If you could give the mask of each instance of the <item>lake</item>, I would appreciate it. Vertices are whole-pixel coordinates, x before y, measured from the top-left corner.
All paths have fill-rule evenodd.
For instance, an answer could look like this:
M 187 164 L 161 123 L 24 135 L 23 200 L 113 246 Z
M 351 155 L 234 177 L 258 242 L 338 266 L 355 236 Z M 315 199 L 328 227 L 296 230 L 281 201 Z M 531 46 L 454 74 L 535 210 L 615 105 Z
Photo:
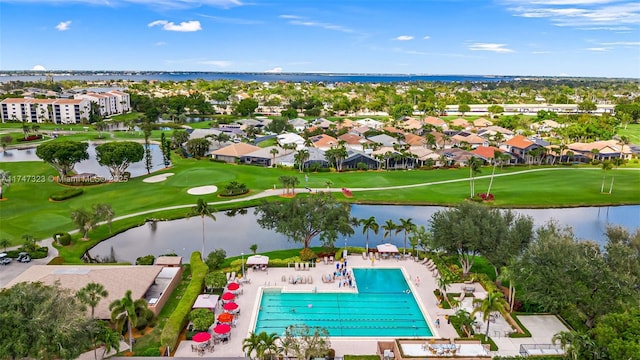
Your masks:
M 78 173 L 92 173 L 107 179 L 111 178 L 108 168 L 102 166 L 97 162 L 96 157 L 95 144 L 90 143 L 87 151 L 89 154 L 89 159 L 76 164 L 74 170 Z M 42 161 L 36 154 L 36 147 L 27 149 L 11 149 L 4 152 L 0 151 L 0 163 L 5 162 L 38 161 Z M 152 166 L 151 172 L 165 168 L 163 161 L 162 151 L 159 146 L 155 144 L 151 144 Z M 146 175 L 147 173 L 144 160 L 131 164 L 127 170 L 131 173 L 131 177 Z
M 200 216 L 194 218 L 151 223 L 126 231 L 100 243 L 90 251 L 90 256 L 109 257 L 112 246 L 116 257 L 119 261 L 128 261 L 134 263 L 136 258 L 150 254 L 155 256 L 174 251 L 188 262 L 191 252 L 202 249 L 202 225 Z M 258 244 L 258 252 L 301 247 L 301 244 L 288 241 L 286 237 L 270 230 L 262 229 L 257 223 L 253 209 L 246 209 L 247 213 L 229 216 L 222 212 L 216 214 L 217 221 L 205 218 L 205 254 L 222 247 L 228 256 L 236 256 L 250 253 L 249 247 L 253 244 Z M 604 230 L 607 224 L 619 224 L 634 232 L 640 223 L 640 205 L 611 207 L 588 207 L 553 209 L 519 209 L 513 211 L 532 217 L 537 227 L 553 219 L 564 225 L 572 227 L 577 238 L 593 240 L 605 244 Z M 379 225 L 390 219 L 397 223 L 399 218 L 412 218 L 417 225 L 427 225 L 429 219 L 434 212 L 446 208 L 437 206 L 398 206 L 376 205 L 353 205 L 351 215 L 360 218 L 375 216 Z M 382 240 L 382 228 L 378 235 L 369 233 L 369 245 L 374 246 L 384 242 L 390 242 L 398 246 L 403 246 L 404 238 L 403 233 Z M 365 247 L 365 238 L 360 227 L 354 235 L 346 239 L 347 245 Z M 345 239 L 341 237 L 335 244 L 339 247 L 344 246 Z M 319 239 L 314 239 L 311 246 L 321 246 Z

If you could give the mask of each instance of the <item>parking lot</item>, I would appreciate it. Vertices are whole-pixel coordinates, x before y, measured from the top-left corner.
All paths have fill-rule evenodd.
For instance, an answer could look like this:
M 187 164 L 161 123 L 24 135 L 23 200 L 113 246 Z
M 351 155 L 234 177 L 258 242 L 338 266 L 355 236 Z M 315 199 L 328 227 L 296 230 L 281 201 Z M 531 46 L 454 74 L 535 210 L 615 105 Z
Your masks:
M 49 247 L 49 253 L 47 257 L 42 259 L 32 259 L 32 261 L 28 263 L 22 263 L 15 260 L 17 259 L 12 259 L 11 263 L 7 265 L 0 265 L 0 288 L 4 287 L 8 283 L 17 276 L 33 265 L 44 265 L 48 263 L 53 257 L 57 256 L 57 250 L 51 246 L 51 239 L 43 240 L 44 241 L 39 242 L 40 245 Z

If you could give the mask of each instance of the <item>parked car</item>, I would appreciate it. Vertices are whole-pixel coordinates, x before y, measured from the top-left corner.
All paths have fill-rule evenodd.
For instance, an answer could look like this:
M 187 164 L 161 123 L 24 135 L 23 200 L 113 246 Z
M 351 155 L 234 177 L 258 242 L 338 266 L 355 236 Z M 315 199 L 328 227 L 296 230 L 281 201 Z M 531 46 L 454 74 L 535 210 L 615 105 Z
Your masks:
M 31 261 L 31 259 L 30 255 L 26 252 L 20 252 L 16 260 L 19 262 L 23 263 L 27 263 Z
M 0 253 L 0 264 L 5 265 L 7 265 L 11 263 L 11 258 L 8 257 L 6 253 Z

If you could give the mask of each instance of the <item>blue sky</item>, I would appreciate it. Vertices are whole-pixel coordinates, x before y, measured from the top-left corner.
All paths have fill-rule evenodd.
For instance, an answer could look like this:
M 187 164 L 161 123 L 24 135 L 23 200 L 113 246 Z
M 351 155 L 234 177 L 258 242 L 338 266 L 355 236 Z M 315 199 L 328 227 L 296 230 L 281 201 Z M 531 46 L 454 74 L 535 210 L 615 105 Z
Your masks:
M 502 75 L 640 77 L 640 2 L 626 0 L 292 0 L 0 0 L 0 70 L 21 70 L 39 68 L 50 70 L 142 70 L 175 71 L 392 73 Z

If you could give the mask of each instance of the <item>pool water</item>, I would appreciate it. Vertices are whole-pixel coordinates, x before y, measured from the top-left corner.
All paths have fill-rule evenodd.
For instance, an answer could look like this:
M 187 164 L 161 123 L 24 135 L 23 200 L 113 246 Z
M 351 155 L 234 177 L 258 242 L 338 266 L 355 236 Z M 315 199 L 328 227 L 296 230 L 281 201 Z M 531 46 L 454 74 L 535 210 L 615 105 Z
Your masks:
M 267 290 L 263 291 L 255 328 L 256 333 L 262 332 L 282 334 L 288 326 L 305 324 L 310 327 L 325 327 L 331 337 L 428 337 L 433 335 L 423 315 L 400 269 L 352 269 L 358 291 L 357 293 L 284 293 L 279 290 Z

